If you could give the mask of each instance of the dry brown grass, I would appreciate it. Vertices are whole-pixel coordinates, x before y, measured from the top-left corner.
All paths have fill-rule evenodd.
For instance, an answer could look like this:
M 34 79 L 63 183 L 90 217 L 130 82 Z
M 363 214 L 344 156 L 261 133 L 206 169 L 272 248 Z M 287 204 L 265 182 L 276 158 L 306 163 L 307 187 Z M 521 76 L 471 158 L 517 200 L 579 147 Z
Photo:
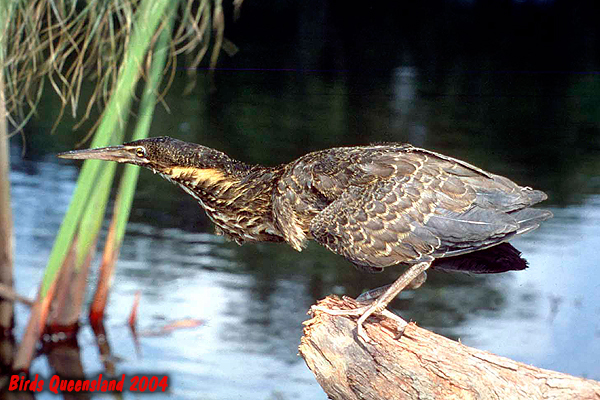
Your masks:
M 49 84 L 62 102 L 55 128 L 66 111 L 79 120 L 78 126 L 88 119 L 94 106 L 102 111 L 118 81 L 118 67 L 127 47 L 135 16 L 138 0 L 101 0 L 91 1 L 63 0 L 13 0 L 7 4 L 8 17 L 0 32 L 6 39 L 3 57 L 6 83 L 6 93 L 8 117 L 13 126 L 21 128 L 34 113 L 45 87 Z M 173 32 L 169 59 L 165 68 L 170 77 L 164 86 L 159 101 L 173 79 L 177 58 L 181 53 L 186 56 L 190 78 L 189 89 L 195 86 L 195 71 L 211 47 L 210 67 L 214 67 L 221 49 L 230 52 L 235 51 L 235 47 L 223 38 L 224 20 L 221 0 L 173 0 L 173 7 L 177 8 L 178 21 Z M 90 80 L 95 83 L 93 93 L 82 102 L 81 91 L 84 80 Z M 164 28 L 164 24 L 154 35 L 154 41 Z M 237 12 L 241 2 L 237 0 L 233 3 Z

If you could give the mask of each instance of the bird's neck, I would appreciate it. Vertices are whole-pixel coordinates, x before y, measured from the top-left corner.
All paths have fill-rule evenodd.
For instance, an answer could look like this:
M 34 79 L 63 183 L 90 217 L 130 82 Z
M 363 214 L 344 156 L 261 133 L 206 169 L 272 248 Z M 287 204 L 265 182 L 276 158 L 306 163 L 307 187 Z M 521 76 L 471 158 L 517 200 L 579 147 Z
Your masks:
M 281 241 L 280 235 L 273 220 L 272 207 L 272 192 L 276 181 L 281 173 L 280 169 L 257 166 L 249 166 L 233 160 L 209 167 L 202 167 L 190 166 L 174 167 L 167 173 L 161 175 L 181 187 L 201 204 L 209 217 L 217 227 L 217 232 L 222 232 L 233 238 L 238 242 L 249 241 Z

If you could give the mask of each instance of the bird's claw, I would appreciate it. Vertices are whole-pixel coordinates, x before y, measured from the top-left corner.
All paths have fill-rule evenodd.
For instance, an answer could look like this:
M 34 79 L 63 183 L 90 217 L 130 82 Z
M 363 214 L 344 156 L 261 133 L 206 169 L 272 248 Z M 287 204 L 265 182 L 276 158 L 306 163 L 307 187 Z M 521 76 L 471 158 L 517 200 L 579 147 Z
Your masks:
M 369 337 L 366 332 L 363 324 L 373 313 L 381 311 L 371 305 L 367 305 L 356 308 L 350 309 L 331 309 L 326 307 L 320 306 L 313 306 L 312 309 L 320 311 L 330 315 L 341 316 L 359 316 L 357 323 L 357 337 L 363 341 L 363 342 L 371 344 L 374 343 Z
M 343 316 L 361 316 L 368 310 L 369 306 L 364 306 L 356 308 L 350 309 L 332 309 L 324 306 L 316 305 L 317 306 L 312 306 L 312 310 L 320 311 L 330 315 Z

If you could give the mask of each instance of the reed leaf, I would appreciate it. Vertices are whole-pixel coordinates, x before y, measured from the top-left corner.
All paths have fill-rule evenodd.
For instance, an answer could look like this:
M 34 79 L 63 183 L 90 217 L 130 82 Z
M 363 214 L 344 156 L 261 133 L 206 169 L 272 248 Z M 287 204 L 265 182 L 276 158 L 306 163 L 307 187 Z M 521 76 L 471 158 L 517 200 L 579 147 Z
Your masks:
M 4 90 L 4 71 L 0 69 L 0 285 L 7 290 L 12 290 L 13 282 L 13 225 L 10 200 L 10 186 L 8 177 L 10 169 L 9 150 L 9 140 L 7 132 L 6 109 Z M 4 298 L 0 298 L 0 329 L 7 333 L 12 329 L 14 320 L 14 308 L 12 302 Z M 12 364 L 13 345 L 6 334 L 6 339 L 0 342 L 0 372 L 4 371 L 6 366 Z M 7 5 L 0 3 L 0 36 L 8 14 Z M 3 65 L 6 37 L 0 37 L 0 66 Z
M 124 235 L 130 212 L 140 168 L 132 165 L 126 165 L 125 170 L 120 182 L 119 188 L 113 210 L 113 218 L 111 222 L 100 269 L 100 277 L 90 309 L 90 319 L 93 325 L 97 325 L 102 320 L 110 286 L 112 281 L 114 267 Z M 162 30 L 155 48 L 149 73 L 149 78 L 145 86 L 140 105 L 139 116 L 133 136 L 134 140 L 141 139 L 147 137 L 150 130 L 150 126 L 169 50 L 174 15 L 172 11 L 165 24 L 166 28 Z M 112 165 L 116 163 L 107 163 Z
M 123 142 L 124 123 L 130 108 L 136 84 L 142 71 L 144 59 L 156 31 L 165 14 L 167 6 L 176 7 L 177 3 L 170 0 L 142 0 L 138 6 L 134 28 L 120 70 L 118 82 L 116 88 L 109 101 L 97 131 L 91 143 L 91 147 L 102 147 L 117 142 Z M 41 296 L 45 296 L 61 265 L 66 255 L 65 251 L 69 246 L 79 224 L 80 219 L 90 199 L 91 193 L 96 191 L 96 179 L 101 168 L 112 168 L 105 163 L 95 160 L 86 160 L 82 168 L 72 200 L 59 230 L 55 244 L 51 252 L 41 288 Z
M 112 186 L 117 165 L 116 163 L 106 163 L 106 165 L 102 166 L 96 183 L 94 187 L 94 191 L 90 198 L 82 215 L 79 226 L 75 265 L 77 268 L 82 264 L 90 250 L 91 247 L 95 245 L 97 241 L 97 237 L 104 219 L 106 208 L 109 201 Z
M 174 14 L 173 12 L 166 25 L 166 29 L 163 29 L 159 38 L 154 54 L 149 77 L 144 90 L 139 111 L 139 116 L 135 130 L 132 137 L 133 140 L 142 139 L 148 137 L 161 82 L 169 51 L 169 46 L 174 19 L 173 18 Z M 115 212 L 118 216 L 116 229 L 117 229 L 116 243 L 120 244 L 124 235 L 126 225 L 130 212 L 135 188 L 140 168 L 127 164 L 125 168 L 124 174 L 121 180 L 118 195 L 118 207 L 115 205 Z

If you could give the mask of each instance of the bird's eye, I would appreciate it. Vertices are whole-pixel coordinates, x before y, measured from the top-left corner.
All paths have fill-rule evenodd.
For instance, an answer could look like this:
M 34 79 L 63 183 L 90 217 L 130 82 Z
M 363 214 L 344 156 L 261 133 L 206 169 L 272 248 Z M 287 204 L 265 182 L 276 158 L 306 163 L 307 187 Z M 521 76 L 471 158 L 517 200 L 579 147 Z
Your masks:
M 146 156 L 146 152 L 144 148 L 142 147 L 138 147 L 136 150 L 136 155 L 141 158 Z

